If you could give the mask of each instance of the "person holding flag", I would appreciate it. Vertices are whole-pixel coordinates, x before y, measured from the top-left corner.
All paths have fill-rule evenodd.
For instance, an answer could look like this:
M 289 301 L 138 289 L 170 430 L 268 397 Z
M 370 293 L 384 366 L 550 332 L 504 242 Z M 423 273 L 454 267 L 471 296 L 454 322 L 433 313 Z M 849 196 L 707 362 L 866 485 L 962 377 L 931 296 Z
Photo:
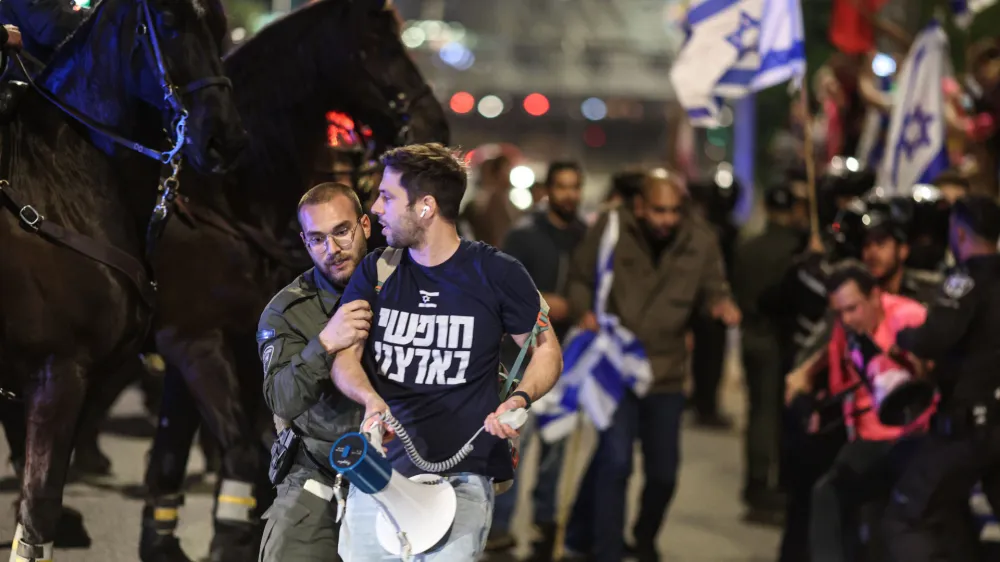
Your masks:
M 685 338 L 692 315 L 701 312 L 733 325 L 740 321 L 740 313 L 731 297 L 718 244 L 713 231 L 689 216 L 687 196 L 676 176 L 661 172 L 648 174 L 632 208 L 611 209 L 600 216 L 573 256 L 567 291 L 571 313 L 587 332 L 566 343 L 563 378 L 551 393 L 558 406 L 536 404 L 542 435 L 552 439 L 559 428 L 567 428 L 579 404 L 600 430 L 599 443 L 580 488 L 566 534 L 565 547 L 569 559 L 589 554 L 596 560 L 623 560 L 625 547 L 620 530 L 624 525 L 626 486 L 632 471 L 633 445 L 638 438 L 643 445 L 645 482 L 639 517 L 634 530 L 636 556 L 639 561 L 659 560 L 654 543 L 675 490 L 680 459 L 680 434 L 688 356 Z

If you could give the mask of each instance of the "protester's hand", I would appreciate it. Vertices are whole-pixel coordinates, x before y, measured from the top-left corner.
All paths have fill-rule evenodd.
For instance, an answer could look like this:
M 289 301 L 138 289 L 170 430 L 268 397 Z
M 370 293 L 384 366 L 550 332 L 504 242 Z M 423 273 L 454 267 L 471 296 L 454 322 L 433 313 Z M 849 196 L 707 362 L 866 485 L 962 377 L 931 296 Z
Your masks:
M 578 326 L 582 329 L 593 332 L 597 332 L 599 329 L 599 325 L 597 321 L 596 316 L 592 311 L 588 311 L 581 319 Z
M 12 49 L 19 52 L 23 46 L 21 34 L 18 27 L 13 25 L 4 25 L 5 28 L 8 34 L 8 38 L 4 47 Z
M 734 326 L 739 324 L 741 320 L 741 312 L 735 303 L 731 299 L 726 298 L 714 305 L 711 310 L 711 314 L 713 318 L 719 319 L 728 326 Z
M 811 383 L 808 379 L 807 372 L 803 370 L 795 370 L 788 374 L 785 381 L 785 404 L 789 405 L 794 401 L 796 397 L 802 394 L 807 394 L 812 391 L 812 387 Z
M 367 338 L 372 318 L 372 313 L 369 302 L 363 300 L 357 300 L 340 306 L 334 315 L 319 334 L 319 341 L 328 353 L 334 354 L 354 344 Z
M 395 434 L 390 426 L 381 419 L 380 415 L 389 411 L 388 405 L 379 397 L 375 395 L 366 402 L 365 407 L 365 411 L 361 430 L 364 432 L 371 432 L 376 429 L 376 426 L 381 426 L 382 434 L 382 442 L 386 443 L 395 438 Z
M 526 407 L 527 405 L 524 399 L 519 396 L 514 396 L 501 404 L 494 413 L 489 414 L 486 419 L 484 425 L 488 433 L 501 438 L 512 439 L 519 435 L 519 431 L 512 428 L 508 425 L 502 423 L 498 420 L 498 416 L 503 413 L 508 411 Z

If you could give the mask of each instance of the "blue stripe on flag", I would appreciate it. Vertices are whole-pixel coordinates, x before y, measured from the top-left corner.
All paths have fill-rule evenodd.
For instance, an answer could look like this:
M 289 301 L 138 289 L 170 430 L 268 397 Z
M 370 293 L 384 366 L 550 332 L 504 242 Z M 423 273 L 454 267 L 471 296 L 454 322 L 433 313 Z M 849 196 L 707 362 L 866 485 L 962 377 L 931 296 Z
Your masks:
M 693 27 L 727 9 L 739 3 L 740 0 L 707 0 L 702 3 L 690 9 L 687 16 L 687 26 Z

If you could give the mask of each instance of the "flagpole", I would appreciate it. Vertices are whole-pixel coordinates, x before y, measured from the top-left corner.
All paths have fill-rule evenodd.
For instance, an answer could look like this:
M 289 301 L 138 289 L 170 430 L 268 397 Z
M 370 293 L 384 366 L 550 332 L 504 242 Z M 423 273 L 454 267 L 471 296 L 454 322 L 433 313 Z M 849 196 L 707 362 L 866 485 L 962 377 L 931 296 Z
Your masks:
M 564 554 L 564 546 L 566 529 L 573 501 L 575 498 L 567 468 L 571 469 L 581 464 L 576 458 L 581 445 L 581 440 L 584 429 L 583 413 L 578 411 L 576 414 L 577 418 L 573 433 L 568 437 L 569 441 L 563 457 L 563 465 L 560 470 L 560 474 L 558 494 L 558 509 L 556 525 L 555 543 L 552 555 L 554 560 L 560 560 Z M 579 490 L 584 493 L 593 493 L 588 490 Z
M 809 102 L 807 82 L 803 80 L 799 89 L 800 99 L 803 106 L 804 120 L 804 155 L 807 179 L 811 232 L 810 244 L 821 243 L 816 186 L 815 155 L 812 130 L 813 116 L 810 109 Z

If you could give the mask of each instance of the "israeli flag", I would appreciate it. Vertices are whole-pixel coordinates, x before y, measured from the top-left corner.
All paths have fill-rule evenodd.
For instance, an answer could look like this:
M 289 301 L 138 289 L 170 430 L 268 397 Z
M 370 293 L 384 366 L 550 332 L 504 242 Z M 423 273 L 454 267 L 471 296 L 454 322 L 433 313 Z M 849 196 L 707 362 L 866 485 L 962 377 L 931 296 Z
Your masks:
M 995 4 L 997 0 L 950 0 L 950 4 L 955 17 L 954 21 L 960 29 L 966 29 L 970 26 L 976 15 Z
M 678 101 L 685 108 L 693 126 L 714 127 L 719 125 L 717 118 L 724 98 L 735 99 L 790 80 L 798 88 L 806 69 L 804 35 L 800 0 L 694 0 L 688 11 L 686 25 L 688 36 L 671 69 L 671 79 Z
M 931 183 L 936 176 L 949 166 L 946 148 L 942 82 L 948 46 L 947 37 L 939 24 L 933 22 L 918 35 L 903 65 L 898 78 L 886 144 L 886 150 L 878 177 L 878 184 L 887 195 L 906 194 L 914 185 Z
M 616 211 L 611 211 L 599 246 L 595 296 L 595 312 L 600 329 L 596 332 L 576 329 L 570 332 L 564 345 L 564 371 L 556 385 L 550 392 L 533 404 L 532 411 L 536 413 L 541 437 L 548 442 L 556 441 L 569 435 L 574 430 L 580 410 L 587 414 L 599 431 L 609 426 L 619 402 L 629 390 L 641 397 L 647 393 L 652 380 L 652 369 L 642 345 L 631 331 L 622 325 L 617 317 L 607 312 L 607 301 L 613 281 L 613 265 L 614 249 L 619 236 L 619 218 Z

